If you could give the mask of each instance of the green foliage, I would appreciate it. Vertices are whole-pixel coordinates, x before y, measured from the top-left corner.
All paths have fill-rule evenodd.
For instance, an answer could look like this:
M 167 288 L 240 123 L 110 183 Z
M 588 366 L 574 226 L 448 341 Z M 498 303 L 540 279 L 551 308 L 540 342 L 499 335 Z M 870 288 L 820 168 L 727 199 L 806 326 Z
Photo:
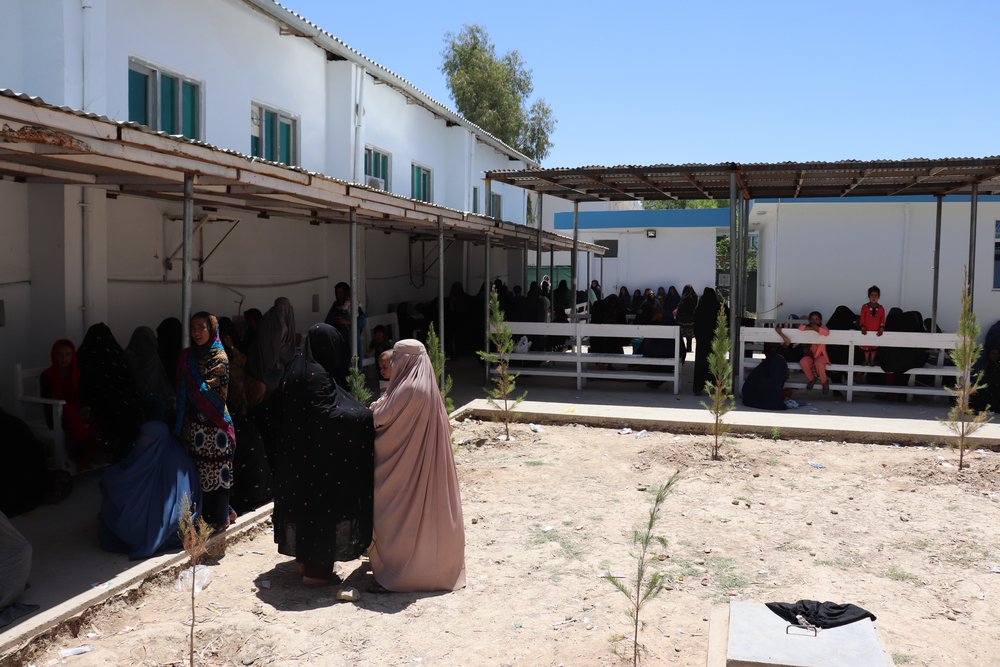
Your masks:
M 779 426 L 773 426 L 771 430 L 771 436 L 772 440 L 777 441 L 781 439 L 781 430 Z
M 494 386 L 490 390 L 487 397 L 489 404 L 498 410 L 505 427 L 506 438 L 510 440 L 509 424 L 513 419 L 514 408 L 526 397 L 527 391 L 515 398 L 517 373 L 511 373 L 509 366 L 509 358 L 514 349 L 513 335 L 505 319 L 505 315 L 500 306 L 498 294 L 494 286 L 490 292 L 489 322 L 490 328 L 489 340 L 494 350 L 477 351 L 477 355 L 489 364 L 495 365 Z
M 435 379 L 439 386 L 439 390 L 447 413 L 450 414 L 455 410 L 453 400 L 448 396 L 453 386 L 453 380 L 451 376 L 447 375 L 442 379 L 446 359 L 433 323 L 430 323 L 427 334 L 426 343 L 426 348 L 434 370 Z
M 366 379 L 364 375 L 359 368 L 358 359 L 356 355 L 351 358 L 350 369 L 347 376 L 348 388 L 349 393 L 360 403 L 365 406 L 368 406 L 372 399 L 372 393 L 368 387 Z
M 198 565 L 205 556 L 210 556 L 221 550 L 224 546 L 224 538 L 220 536 L 215 542 L 211 541 L 213 527 L 208 524 L 201 515 L 195 518 L 189 496 L 185 495 L 181 501 L 181 511 L 178 523 L 178 531 L 181 538 L 184 551 L 188 554 L 192 577 L 190 602 L 191 606 L 191 616 L 189 642 L 189 652 L 190 666 L 194 667 L 194 632 L 196 620 L 195 611 L 195 576 Z
M 709 357 L 709 370 L 712 377 L 707 380 L 704 389 L 709 398 L 709 402 L 702 401 L 702 406 L 709 410 L 714 419 L 714 423 L 709 425 L 709 434 L 715 436 L 711 452 L 711 460 L 722 460 L 719 452 L 722 438 L 728 430 L 728 425 L 722 421 L 722 417 L 732 409 L 734 400 L 732 393 L 732 369 L 729 359 L 730 346 L 729 329 L 724 307 L 720 305 L 715 332 Z
M 728 235 L 717 236 L 716 249 L 716 265 L 719 270 L 725 271 L 729 271 L 731 258 L 730 253 L 730 241 Z M 751 239 L 747 252 L 747 271 L 756 271 L 759 265 L 758 252 Z
M 540 161 L 548 155 L 552 146 L 550 138 L 556 123 L 550 108 L 541 97 L 528 106 L 528 99 L 533 91 L 532 75 L 518 51 L 514 49 L 499 57 L 485 27 L 465 24 L 459 33 L 446 32 L 441 70 L 446 76 L 451 95 L 459 112 L 469 120 L 534 160 Z
M 654 598 L 662 591 L 665 581 L 664 574 L 656 569 L 658 561 L 650 549 L 656 545 L 666 546 L 666 540 L 654 533 L 663 503 L 672 490 L 680 475 L 679 470 L 665 483 L 654 490 L 655 494 L 645 524 L 634 530 L 631 537 L 635 549 L 632 553 L 636 567 L 634 579 L 626 582 L 609 573 L 603 577 L 629 600 L 628 617 L 632 623 L 633 635 L 632 664 L 638 666 L 641 647 L 638 641 L 638 636 L 641 625 L 640 614 L 645 603 Z
M 950 430 L 956 435 L 956 445 L 959 450 L 959 471 L 964 468 L 964 454 L 968 445 L 967 438 L 982 427 L 990 419 L 987 411 L 979 412 L 970 406 L 970 399 L 975 392 L 983 389 L 982 373 L 973 373 L 973 367 L 982 354 L 984 346 L 976 341 L 981 331 L 971 306 L 972 306 L 968 288 L 968 270 L 966 266 L 964 277 L 956 347 L 950 354 L 951 360 L 959 371 L 955 385 L 948 390 L 954 397 L 954 403 L 943 423 Z
M 643 210 L 666 210 L 689 209 L 700 209 L 723 208 L 728 207 L 729 203 L 729 199 L 707 199 L 703 200 L 643 200 Z

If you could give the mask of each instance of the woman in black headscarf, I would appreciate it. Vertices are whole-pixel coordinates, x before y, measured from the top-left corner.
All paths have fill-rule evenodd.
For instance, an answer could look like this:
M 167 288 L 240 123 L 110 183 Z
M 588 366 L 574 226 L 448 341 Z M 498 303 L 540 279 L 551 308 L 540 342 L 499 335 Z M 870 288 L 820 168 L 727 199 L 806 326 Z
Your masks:
M 679 305 L 681 297 L 675 286 L 671 285 L 667 291 L 664 301 L 664 310 L 672 317 L 676 317 L 675 312 Z
M 333 571 L 335 561 L 348 561 L 356 558 L 371 544 L 374 477 L 374 425 L 371 411 L 357 402 L 345 389 L 347 366 L 344 362 L 345 341 L 333 326 L 318 323 L 309 329 L 303 351 L 294 358 L 273 398 L 275 462 L 274 476 L 275 498 L 273 517 L 275 541 L 280 553 L 296 557 L 300 564 L 304 585 L 319 585 L 337 579 Z
M 175 317 L 165 318 L 157 327 L 156 332 L 158 350 L 163 368 L 172 387 L 176 390 L 176 383 L 177 361 L 183 346 L 183 327 L 181 321 Z
M 162 364 L 158 348 L 156 333 L 148 327 L 138 327 L 134 331 L 126 348 L 127 359 L 143 403 L 144 421 L 154 420 L 169 421 L 168 415 L 172 413 L 176 405 L 174 389 Z
M 697 304 L 694 315 L 693 331 L 696 344 L 693 378 L 693 393 L 698 396 L 703 393 L 706 381 L 709 380 L 709 366 L 708 359 L 716 329 L 717 319 L 720 307 L 720 302 L 714 289 L 706 287 Z
M 643 301 L 643 294 L 639 289 L 635 289 L 633 293 L 629 304 L 627 308 L 627 312 L 634 314 L 638 313 L 640 307 Z
M 130 450 L 143 420 L 142 400 L 131 371 L 127 356 L 106 324 L 100 322 L 90 327 L 77 353 L 80 372 L 79 390 L 81 402 L 91 407 L 91 420 L 96 424 L 98 432 L 110 444 L 114 461 L 124 458 Z
M 264 316 L 259 326 L 255 347 L 248 356 L 248 369 L 253 376 L 265 384 L 268 394 L 272 393 L 280 382 L 285 369 L 295 354 L 295 327 L 294 312 L 290 302 L 286 297 L 277 298 L 274 305 Z

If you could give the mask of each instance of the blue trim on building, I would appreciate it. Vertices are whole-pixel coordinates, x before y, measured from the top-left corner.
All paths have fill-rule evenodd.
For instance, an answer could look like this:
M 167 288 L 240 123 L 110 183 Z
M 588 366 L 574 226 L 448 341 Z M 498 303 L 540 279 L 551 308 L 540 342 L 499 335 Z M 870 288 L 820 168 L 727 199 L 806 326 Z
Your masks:
M 914 195 L 904 196 L 900 195 L 891 197 L 873 196 L 843 197 L 809 198 L 796 199 L 764 198 L 752 200 L 752 203 L 810 204 L 815 203 L 933 203 L 937 200 L 931 195 Z M 969 195 L 949 195 L 944 197 L 944 203 L 969 203 L 971 198 Z M 981 202 L 995 202 L 1000 201 L 1000 195 L 980 195 L 977 199 Z
M 612 211 L 583 211 L 579 213 L 579 229 L 652 228 L 716 228 L 729 226 L 729 208 L 724 208 L 710 209 L 642 210 Z M 561 212 L 554 215 L 554 225 L 556 230 L 573 230 L 573 212 Z

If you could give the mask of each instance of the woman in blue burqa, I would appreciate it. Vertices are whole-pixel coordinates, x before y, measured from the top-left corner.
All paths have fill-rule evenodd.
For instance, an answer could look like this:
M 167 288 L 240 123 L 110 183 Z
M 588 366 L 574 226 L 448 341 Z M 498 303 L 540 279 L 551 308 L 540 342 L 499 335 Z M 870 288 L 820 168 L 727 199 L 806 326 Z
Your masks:
M 131 559 L 147 558 L 163 549 L 179 545 L 177 534 L 178 521 L 185 495 L 193 507 L 201 507 L 201 491 L 197 470 L 183 446 L 173 437 L 168 426 L 160 421 L 149 421 L 144 423 L 128 457 L 106 470 L 101 482 L 100 539 L 102 548 L 109 551 L 127 553 Z

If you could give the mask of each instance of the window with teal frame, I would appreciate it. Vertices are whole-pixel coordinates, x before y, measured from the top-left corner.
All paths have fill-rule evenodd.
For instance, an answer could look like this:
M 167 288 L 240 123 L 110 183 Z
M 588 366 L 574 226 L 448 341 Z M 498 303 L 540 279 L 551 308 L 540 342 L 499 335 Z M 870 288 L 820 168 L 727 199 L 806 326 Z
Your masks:
M 502 202 L 501 195 L 496 193 L 491 193 L 490 204 L 487 215 L 494 218 L 502 219 Z
M 430 203 L 432 201 L 431 182 L 431 171 L 413 163 L 411 171 L 411 197 L 416 200 Z
M 473 213 L 479 213 L 479 188 L 474 186 L 472 189 L 472 205 L 471 203 Z
M 387 153 L 376 148 L 365 147 L 365 176 L 382 179 L 384 183 L 384 190 L 391 191 L 390 176 L 390 155 Z
M 193 139 L 201 139 L 200 117 L 201 113 L 201 83 L 177 74 L 163 72 L 155 67 L 130 59 L 128 75 L 128 114 L 129 120 L 169 134 L 180 134 Z
M 270 161 L 291 165 L 297 164 L 297 121 L 289 114 L 258 104 L 253 104 L 251 114 L 251 138 L 250 147 L 251 155 Z

